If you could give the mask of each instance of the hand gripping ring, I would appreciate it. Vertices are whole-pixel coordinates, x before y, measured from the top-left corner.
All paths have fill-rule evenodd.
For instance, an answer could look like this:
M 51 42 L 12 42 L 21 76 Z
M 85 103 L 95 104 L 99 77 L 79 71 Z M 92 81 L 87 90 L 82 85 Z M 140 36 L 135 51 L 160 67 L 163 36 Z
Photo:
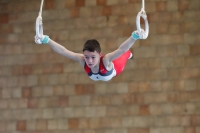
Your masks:
M 149 31 L 149 26 L 147 18 L 147 16 L 144 10 L 142 10 L 137 14 L 136 21 L 136 26 L 139 33 L 141 30 L 140 22 L 140 18 L 141 16 L 144 20 L 145 24 L 145 36 L 144 34 L 143 38 L 140 39 L 146 39 L 148 37 Z
M 42 23 L 42 19 L 41 15 L 39 15 L 36 20 L 36 28 L 35 26 L 36 30 L 36 34 L 39 38 L 40 37 L 43 35 L 43 28 Z

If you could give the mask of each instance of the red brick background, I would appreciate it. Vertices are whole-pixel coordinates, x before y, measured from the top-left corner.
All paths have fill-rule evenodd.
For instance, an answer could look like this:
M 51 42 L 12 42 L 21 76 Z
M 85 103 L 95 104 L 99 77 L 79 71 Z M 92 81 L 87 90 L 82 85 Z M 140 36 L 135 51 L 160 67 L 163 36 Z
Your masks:
M 84 70 L 78 63 L 68 59 L 56 53 L 48 45 L 38 45 L 34 43 L 35 29 L 35 21 L 40 8 L 41 0 L 0 0 L 0 133 L 97 133 L 200 133 L 200 23 L 200 0 L 145 0 L 145 8 L 148 18 L 150 28 L 149 37 L 145 40 L 138 40 L 131 49 L 134 58 L 128 61 L 123 73 L 108 82 L 96 82 L 89 79 Z M 42 11 L 44 33 L 68 49 L 75 52 L 82 52 L 82 46 L 87 39 L 96 38 L 101 44 L 102 50 L 104 54 L 114 50 L 131 35 L 132 31 L 136 30 L 136 17 L 141 8 L 142 0 L 44 0 L 43 13 Z M 142 28 L 145 23 L 141 20 Z

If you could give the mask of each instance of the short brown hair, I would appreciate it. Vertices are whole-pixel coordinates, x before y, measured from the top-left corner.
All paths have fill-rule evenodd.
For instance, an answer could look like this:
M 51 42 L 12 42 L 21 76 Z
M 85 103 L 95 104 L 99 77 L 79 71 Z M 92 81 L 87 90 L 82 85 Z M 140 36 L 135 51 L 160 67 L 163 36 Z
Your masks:
M 86 49 L 87 50 L 91 52 L 98 51 L 96 52 L 101 53 L 101 48 L 99 42 L 95 39 L 90 39 L 92 40 L 87 40 L 84 45 L 83 49 L 83 53 Z

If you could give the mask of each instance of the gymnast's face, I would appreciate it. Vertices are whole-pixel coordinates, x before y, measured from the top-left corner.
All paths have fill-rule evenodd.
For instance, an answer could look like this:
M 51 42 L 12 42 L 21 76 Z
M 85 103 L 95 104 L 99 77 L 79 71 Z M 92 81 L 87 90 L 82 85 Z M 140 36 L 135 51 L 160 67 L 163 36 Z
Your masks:
M 83 50 L 85 51 L 83 52 L 85 61 L 89 68 L 93 68 L 98 65 L 99 65 L 100 55 L 97 51 L 91 52 L 87 50 Z

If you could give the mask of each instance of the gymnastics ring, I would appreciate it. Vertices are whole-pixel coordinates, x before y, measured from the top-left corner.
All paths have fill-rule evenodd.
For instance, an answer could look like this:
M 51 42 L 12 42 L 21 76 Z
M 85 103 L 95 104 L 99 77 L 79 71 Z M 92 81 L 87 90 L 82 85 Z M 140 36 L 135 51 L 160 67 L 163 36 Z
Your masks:
M 36 20 L 36 25 L 35 26 L 36 30 L 36 34 L 39 38 L 40 37 L 43 35 L 43 31 L 42 20 L 42 9 L 44 0 L 42 0 L 41 3 L 39 14 Z
M 146 39 L 148 37 L 149 31 L 149 26 L 146 13 L 144 9 L 144 0 L 143 1 L 143 6 L 140 12 L 138 12 L 136 19 L 136 24 L 137 30 L 140 34 L 141 28 L 140 22 L 140 18 L 141 16 L 144 20 L 145 24 L 145 36 L 144 34 L 143 38 L 140 39 Z
M 39 37 L 41 37 L 43 34 L 42 19 L 41 15 L 40 17 L 39 15 L 36 20 L 36 24 L 35 29 L 36 27 L 36 35 Z

